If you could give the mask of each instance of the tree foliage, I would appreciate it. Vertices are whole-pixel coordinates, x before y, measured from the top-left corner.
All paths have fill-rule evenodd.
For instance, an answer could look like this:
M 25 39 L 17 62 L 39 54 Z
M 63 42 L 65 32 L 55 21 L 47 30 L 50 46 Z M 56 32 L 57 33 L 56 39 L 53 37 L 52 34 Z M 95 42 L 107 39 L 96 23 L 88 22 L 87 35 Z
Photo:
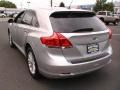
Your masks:
M 62 1 L 59 6 L 60 7 L 65 7 L 65 5 Z
M 100 11 L 105 11 L 103 10 L 112 11 L 114 10 L 114 4 L 111 2 L 107 2 L 107 0 L 97 0 L 95 7 L 94 5 L 94 10 L 95 12 Z
M 111 2 L 107 3 L 104 5 L 104 10 L 111 11 L 113 12 L 114 10 L 114 4 Z
M 17 8 L 16 5 L 12 2 L 4 0 L 1 0 L 0 3 L 0 7 L 11 8 Z

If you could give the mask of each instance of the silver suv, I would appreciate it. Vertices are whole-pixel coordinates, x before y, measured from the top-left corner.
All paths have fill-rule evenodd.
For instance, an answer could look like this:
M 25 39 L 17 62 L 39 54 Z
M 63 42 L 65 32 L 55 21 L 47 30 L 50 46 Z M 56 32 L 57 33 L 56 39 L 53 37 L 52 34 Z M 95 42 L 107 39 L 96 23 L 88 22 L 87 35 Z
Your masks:
M 97 70 L 101 68 L 107 64 L 111 62 L 112 49 L 110 43 L 110 41 L 112 34 L 110 29 L 104 25 L 104 23 L 96 17 L 95 13 L 87 11 L 71 9 L 65 9 L 61 8 L 63 9 L 35 9 L 22 11 L 14 20 L 12 19 L 9 20 L 8 29 L 9 42 L 11 47 L 12 47 L 16 46 L 27 58 L 28 66 L 31 76 L 36 79 L 40 76 L 39 73 L 47 77 L 52 78 L 58 78 L 75 76 L 77 75 L 86 73 Z

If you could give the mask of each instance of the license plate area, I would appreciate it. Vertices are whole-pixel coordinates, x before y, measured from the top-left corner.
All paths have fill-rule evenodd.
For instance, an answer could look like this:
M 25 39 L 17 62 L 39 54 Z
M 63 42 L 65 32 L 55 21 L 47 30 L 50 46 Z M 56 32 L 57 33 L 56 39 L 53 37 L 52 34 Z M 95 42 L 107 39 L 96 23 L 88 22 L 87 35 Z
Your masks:
M 90 44 L 88 45 L 87 46 L 87 52 L 88 54 L 92 54 L 98 52 L 99 50 L 99 45 L 97 44 Z

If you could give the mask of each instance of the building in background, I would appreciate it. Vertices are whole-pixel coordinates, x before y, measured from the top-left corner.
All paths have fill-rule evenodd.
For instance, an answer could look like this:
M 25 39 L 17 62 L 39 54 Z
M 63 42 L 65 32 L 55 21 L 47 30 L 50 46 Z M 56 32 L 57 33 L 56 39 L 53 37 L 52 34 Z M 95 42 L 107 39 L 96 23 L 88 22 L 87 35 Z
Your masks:
M 93 7 L 96 5 L 92 4 L 90 5 L 80 5 L 80 9 L 88 10 L 93 11 Z
M 95 5 L 96 4 L 92 4 L 90 5 L 81 5 L 71 6 L 72 8 L 81 9 L 93 11 L 93 9 Z M 120 1 L 115 1 L 114 4 L 114 13 L 116 14 L 120 14 Z
M 120 14 L 120 2 L 116 1 L 114 3 L 114 13 L 116 14 Z

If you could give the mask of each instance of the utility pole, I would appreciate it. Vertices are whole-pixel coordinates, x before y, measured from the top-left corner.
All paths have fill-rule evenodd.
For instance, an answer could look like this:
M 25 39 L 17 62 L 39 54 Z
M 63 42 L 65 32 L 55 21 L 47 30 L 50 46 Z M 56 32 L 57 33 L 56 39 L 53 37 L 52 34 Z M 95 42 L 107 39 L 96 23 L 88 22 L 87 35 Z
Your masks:
M 112 4 L 113 2 L 113 0 L 112 0 Z
M 23 7 L 23 6 L 22 2 L 20 2 L 21 10 Z
M 70 9 L 73 2 L 73 0 L 72 0 L 69 7 L 68 8 Z
M 53 0 L 51 0 L 51 8 L 53 5 Z

